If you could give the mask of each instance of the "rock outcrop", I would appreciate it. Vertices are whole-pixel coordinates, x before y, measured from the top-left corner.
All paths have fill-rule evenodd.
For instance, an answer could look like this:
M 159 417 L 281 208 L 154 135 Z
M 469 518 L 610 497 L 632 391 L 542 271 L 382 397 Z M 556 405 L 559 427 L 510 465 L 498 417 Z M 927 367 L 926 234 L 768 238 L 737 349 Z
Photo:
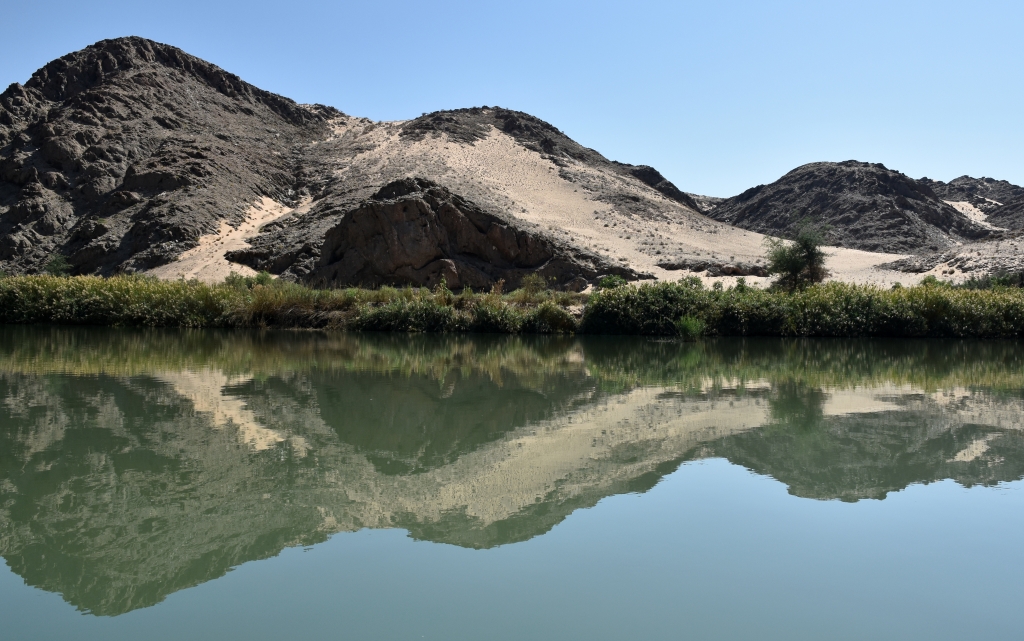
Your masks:
M 911 253 L 949 247 L 962 240 L 981 238 L 990 232 L 941 200 L 928 186 L 879 164 L 847 161 L 839 163 L 821 162 L 801 166 L 769 185 L 760 185 L 719 203 L 707 212 L 712 218 L 746 229 L 777 236 L 790 237 L 805 222 L 825 228 L 829 244 L 871 251 L 897 253 Z
M 324 234 L 316 266 L 304 279 L 319 286 L 355 286 L 408 285 L 433 287 L 443 279 L 449 288 L 489 289 L 500 279 L 510 288 L 517 288 L 526 274 L 541 274 L 553 287 L 580 291 L 601 275 L 616 274 L 634 280 L 639 277 L 633 270 L 614 265 L 594 254 L 561 244 L 511 218 L 505 219 L 484 211 L 473 203 L 426 179 L 408 178 L 390 183 L 346 214 Z M 255 249 L 229 253 L 230 260 L 262 268 L 261 260 L 274 258 Z
M 751 276 L 764 277 L 768 275 L 766 266 L 754 263 L 732 262 L 725 262 L 702 259 L 691 259 L 679 261 L 670 261 L 659 263 L 658 266 L 669 271 L 688 271 L 698 273 L 705 273 L 710 277 L 725 276 Z

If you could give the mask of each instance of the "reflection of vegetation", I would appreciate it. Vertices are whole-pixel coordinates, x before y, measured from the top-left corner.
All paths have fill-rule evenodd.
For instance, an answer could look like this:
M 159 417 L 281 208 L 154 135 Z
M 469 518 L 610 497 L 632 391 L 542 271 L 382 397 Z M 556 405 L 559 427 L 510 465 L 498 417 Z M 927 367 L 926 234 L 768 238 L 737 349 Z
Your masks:
M 1019 479 L 1024 473 L 1024 440 L 1021 428 L 1024 347 L 1014 343 L 720 339 L 695 344 L 622 338 L 453 336 L 1 327 L 0 343 L 0 554 L 28 583 L 63 594 L 70 603 L 98 614 L 117 614 L 157 603 L 169 593 L 216 578 L 236 564 L 273 555 L 285 546 L 317 542 L 336 532 L 401 526 L 417 538 L 479 548 L 525 540 L 544 533 L 576 509 L 592 506 L 609 494 L 646 491 L 685 460 L 718 455 L 784 482 L 800 497 L 853 499 L 880 498 L 911 483 L 953 478 L 967 486 Z M 854 403 L 835 405 L 842 393 Z
M 722 339 L 693 344 L 625 337 L 568 337 L 427 335 L 213 330 L 115 329 L 62 327 L 0 326 L 0 372 L 136 375 L 157 371 L 211 369 L 262 376 L 297 370 L 374 372 L 379 374 L 422 375 L 441 381 L 451 374 L 484 374 L 499 383 L 511 375 L 527 386 L 543 385 L 542 380 L 571 373 L 583 374 L 610 391 L 645 385 L 669 385 L 696 390 L 792 380 L 809 387 L 826 388 L 877 385 L 883 383 L 916 386 L 926 390 L 955 386 L 1016 390 L 1024 388 L 1024 346 L 1017 342 L 952 342 L 892 340 Z

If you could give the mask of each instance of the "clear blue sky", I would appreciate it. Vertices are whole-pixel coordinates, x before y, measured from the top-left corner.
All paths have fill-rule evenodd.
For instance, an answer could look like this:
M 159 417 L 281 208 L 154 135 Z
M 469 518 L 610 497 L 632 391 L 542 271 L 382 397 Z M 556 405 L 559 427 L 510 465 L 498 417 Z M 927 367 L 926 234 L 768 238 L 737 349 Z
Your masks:
M 438 109 L 486 105 L 520 109 L 547 120 L 583 144 L 614 160 L 654 165 L 682 189 L 724 197 L 772 180 L 794 167 L 810 161 L 856 159 L 882 163 L 908 174 L 948 180 L 963 174 L 991 176 L 1024 185 L 1024 1 L 860 1 L 542 2 L 409 2 L 378 0 L 371 2 L 192 2 L 5 2 L 0 50 L 0 83 L 23 82 L 45 62 L 104 38 L 137 35 L 172 44 L 221 66 L 256 85 L 303 102 L 327 103 L 351 114 L 386 120 L 405 119 Z

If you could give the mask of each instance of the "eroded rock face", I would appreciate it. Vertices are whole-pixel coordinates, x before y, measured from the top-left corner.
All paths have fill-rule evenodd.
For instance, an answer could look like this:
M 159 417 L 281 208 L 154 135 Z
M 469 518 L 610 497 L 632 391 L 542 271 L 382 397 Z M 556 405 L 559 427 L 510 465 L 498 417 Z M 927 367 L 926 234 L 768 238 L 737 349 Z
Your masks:
M 339 113 L 327 108 L 303 106 L 252 86 L 213 65 L 170 46 L 132 37 L 103 41 L 52 62 L 36 72 L 25 85 L 13 84 L 0 95 L 0 268 L 9 273 L 36 273 L 54 253 L 65 254 L 77 273 L 109 273 L 142 270 L 165 263 L 196 244 L 200 236 L 215 232 L 223 221 L 237 225 L 253 201 L 265 195 L 283 202 L 292 197 L 296 181 L 295 145 L 326 135 L 325 121 Z
M 427 180 L 410 178 L 390 183 L 343 217 L 324 237 L 317 266 L 306 278 L 313 284 L 335 286 L 360 285 L 364 286 L 397 285 L 434 286 L 444 279 L 450 288 L 488 289 L 500 278 L 510 288 L 518 287 L 524 276 L 531 273 L 541 274 L 556 288 L 580 290 L 601 275 L 618 274 L 632 280 L 638 277 L 632 270 L 612 265 L 595 255 L 558 244 L 524 225 L 484 211 L 474 204 Z
M 804 220 L 828 228 L 827 239 L 829 243 L 862 250 L 897 253 L 911 253 L 945 248 L 965 239 L 985 237 L 990 231 L 971 220 L 940 199 L 928 186 L 879 164 L 847 161 L 839 163 L 813 163 L 797 168 L 770 185 L 760 185 L 723 201 L 706 212 L 709 217 L 747 229 L 775 236 L 792 236 Z

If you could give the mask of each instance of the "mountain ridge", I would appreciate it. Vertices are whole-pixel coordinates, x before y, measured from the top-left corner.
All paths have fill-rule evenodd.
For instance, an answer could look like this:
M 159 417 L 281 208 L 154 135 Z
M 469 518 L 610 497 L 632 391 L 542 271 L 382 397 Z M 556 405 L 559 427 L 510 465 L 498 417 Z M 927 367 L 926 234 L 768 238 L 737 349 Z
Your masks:
M 434 112 L 406 121 L 376 122 L 321 105 L 303 105 L 246 83 L 237 76 L 174 47 L 135 37 L 102 41 L 43 65 L 24 85 L 14 83 L 0 95 L 0 271 L 39 274 L 54 255 L 65 256 L 75 274 L 151 273 L 161 277 L 218 280 L 234 270 L 248 275 L 263 269 L 283 278 L 310 284 L 324 281 L 324 244 L 331 230 L 368 206 L 381 189 L 405 180 L 426 180 L 512 229 L 554 249 L 551 259 L 574 268 L 571 274 L 559 268 L 559 286 L 581 287 L 606 274 L 675 280 L 684 269 L 708 278 L 763 275 L 763 234 L 790 237 L 804 218 L 828 227 L 834 277 L 859 282 L 896 282 L 901 274 L 883 267 L 901 255 L 942 252 L 968 241 L 983 241 L 1000 228 L 1024 228 L 1020 205 L 988 203 L 1020 189 L 1003 181 L 962 177 L 950 182 L 915 180 L 881 165 L 857 162 L 804 164 L 776 181 L 725 199 L 685 193 L 653 167 L 616 162 L 572 140 L 556 127 L 524 112 L 488 106 Z M 447 254 L 438 240 L 397 284 L 433 286 L 440 271 L 424 267 Z M 472 260 L 487 260 L 492 250 L 477 243 Z M 390 263 L 382 256 L 370 271 L 381 273 Z M 511 257 L 513 246 L 494 247 Z M 478 288 L 488 282 L 466 276 Z

